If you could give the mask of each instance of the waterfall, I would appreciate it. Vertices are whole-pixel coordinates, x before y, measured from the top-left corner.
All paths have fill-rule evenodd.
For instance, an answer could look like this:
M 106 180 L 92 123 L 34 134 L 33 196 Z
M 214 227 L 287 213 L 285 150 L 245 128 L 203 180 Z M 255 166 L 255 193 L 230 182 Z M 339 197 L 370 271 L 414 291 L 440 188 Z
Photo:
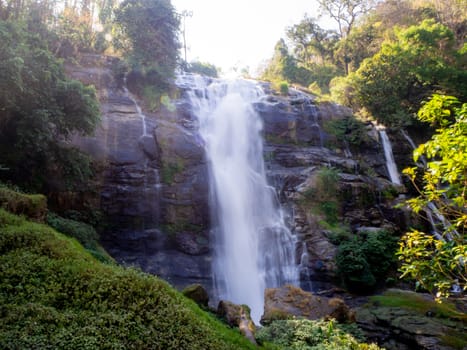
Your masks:
M 147 132 L 146 117 L 141 108 L 134 97 L 129 91 L 127 87 L 127 78 L 125 74 L 124 80 L 124 84 L 123 89 L 125 94 L 134 104 L 138 115 L 141 119 L 142 123 L 142 135 L 144 138 L 144 136 L 148 135 Z
M 392 148 L 390 141 L 385 130 L 383 129 L 379 131 L 383 147 L 386 161 L 386 165 L 390 178 L 391 182 L 398 185 L 402 184 L 393 155 Z
M 210 175 L 212 216 L 215 252 L 212 264 L 215 288 L 219 298 L 229 300 L 235 303 L 248 305 L 251 309 L 251 315 L 254 321 L 258 322 L 263 311 L 264 289 L 298 281 L 298 270 L 295 264 L 294 250 L 295 243 L 292 235 L 285 225 L 281 209 L 277 200 L 275 190 L 266 181 L 261 133 L 262 123 L 252 104 L 265 94 L 254 82 L 243 80 L 227 81 L 217 80 L 213 81 L 194 76 L 184 76 L 184 85 L 190 78 L 193 86 L 188 94 L 200 124 L 199 132 L 204 140 Z

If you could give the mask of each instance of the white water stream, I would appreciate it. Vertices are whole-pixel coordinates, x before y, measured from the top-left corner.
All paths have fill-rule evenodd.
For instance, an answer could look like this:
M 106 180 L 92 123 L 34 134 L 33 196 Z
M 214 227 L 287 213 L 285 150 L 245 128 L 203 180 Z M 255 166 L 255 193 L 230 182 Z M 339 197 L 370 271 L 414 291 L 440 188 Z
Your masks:
M 400 176 L 394 158 L 392 150 L 392 146 L 385 130 L 383 129 L 379 131 L 385 155 L 387 168 L 390 178 L 391 182 L 398 185 L 402 184 Z
M 238 304 L 246 304 L 250 307 L 253 320 L 257 323 L 263 313 L 264 289 L 268 287 L 277 287 L 287 283 L 298 282 L 298 270 L 295 264 L 295 243 L 292 235 L 285 225 L 274 188 L 268 185 L 265 174 L 261 133 L 263 123 L 251 105 L 263 95 L 262 90 L 253 82 L 243 80 L 227 81 L 210 81 L 200 77 L 189 76 L 183 78 L 185 84 L 191 79 L 189 93 L 192 105 L 200 123 L 200 133 L 205 142 L 206 153 L 209 164 L 211 191 L 211 202 L 215 250 L 213 265 L 214 282 L 219 299 L 229 300 Z

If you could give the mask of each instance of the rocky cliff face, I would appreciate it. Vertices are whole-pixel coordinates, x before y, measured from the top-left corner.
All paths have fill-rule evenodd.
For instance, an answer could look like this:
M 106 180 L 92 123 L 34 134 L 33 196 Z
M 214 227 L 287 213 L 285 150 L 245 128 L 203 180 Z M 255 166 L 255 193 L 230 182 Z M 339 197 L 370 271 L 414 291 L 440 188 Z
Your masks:
M 209 289 L 211 285 L 210 217 L 208 201 L 209 187 L 203 142 L 198 133 L 198 125 L 182 87 L 178 99 L 174 100 L 175 111 L 162 107 L 158 113 L 145 112 L 143 116 L 138 110 L 135 98 L 116 81 L 112 73 L 113 59 L 96 56 L 86 56 L 80 66 L 69 66 L 68 71 L 71 76 L 96 86 L 101 103 L 102 122 L 94 137 L 76 137 L 74 143 L 92 155 L 101 165 L 97 203 L 113 224 L 102 236 L 103 243 L 111 254 L 120 262 L 137 265 L 149 272 L 162 276 L 175 285 L 182 286 L 195 282 L 201 283 Z M 336 248 L 330 237 L 333 233 L 325 222 L 324 214 L 314 210 L 308 197 L 315 189 L 320 168 L 331 167 L 336 170 L 338 206 L 334 215 L 352 231 L 384 228 L 397 231 L 402 221 L 399 213 L 391 208 L 391 200 L 398 194 L 388 179 L 384 156 L 377 133 L 371 124 L 364 125 L 364 141 L 357 147 L 325 130 L 325 126 L 332 120 L 341 120 L 351 116 L 351 111 L 331 103 L 318 103 L 313 96 L 294 90 L 287 96 L 279 96 L 264 84 L 267 96 L 253 106 L 264 120 L 265 158 L 269 179 L 276 189 L 280 200 L 288 214 L 290 228 L 298 238 L 297 255 L 301 270 L 304 289 L 324 288 L 336 282 L 334 259 Z

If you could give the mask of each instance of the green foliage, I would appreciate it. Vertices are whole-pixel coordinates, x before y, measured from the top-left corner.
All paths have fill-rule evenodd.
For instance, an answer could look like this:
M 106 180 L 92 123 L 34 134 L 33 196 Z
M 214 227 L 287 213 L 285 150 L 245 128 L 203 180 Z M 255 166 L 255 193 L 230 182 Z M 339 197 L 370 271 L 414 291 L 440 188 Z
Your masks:
M 175 181 L 175 176 L 184 170 L 184 165 L 182 160 L 180 159 L 176 159 L 175 161 L 164 163 L 161 170 L 161 178 L 162 182 L 167 184 L 171 184 Z
M 363 232 L 351 240 L 342 242 L 339 247 L 336 257 L 338 272 L 347 288 L 353 291 L 362 293 L 367 293 L 373 289 L 376 285 L 384 280 L 390 268 L 394 266 L 396 261 L 395 254 L 397 246 L 397 238 L 393 236 L 387 231 L 382 230 L 377 232 Z
M 283 81 L 279 83 L 279 90 L 281 95 L 287 96 L 289 91 L 289 84 L 287 82 Z
M 455 49 L 453 35 L 446 27 L 431 20 L 427 20 L 418 25 L 396 32 L 398 41 L 386 41 L 378 53 L 363 62 L 356 74 L 355 85 L 361 106 L 369 110 L 371 114 L 385 125 L 406 125 L 413 122 L 412 117 L 419 107 L 420 101 L 436 91 L 454 92 L 460 96 L 467 96 L 466 72 L 461 60 L 461 55 Z
M 464 292 L 467 288 L 467 246 L 465 240 L 467 221 L 467 197 L 466 193 L 467 183 L 467 103 L 461 104 L 455 97 L 434 95 L 432 99 L 422 107 L 418 115 L 421 120 L 440 126 L 431 140 L 419 146 L 414 152 L 414 161 L 424 157 L 427 161 L 422 180 L 423 184 L 419 186 L 416 178 L 417 168 L 405 168 L 404 173 L 409 176 L 419 192 L 419 196 L 406 202 L 416 214 L 426 211 L 436 211 L 447 220 L 438 227 L 439 235 L 438 237 L 417 230 L 413 230 L 405 235 L 400 243 L 399 258 L 402 262 L 401 271 L 403 277 L 409 277 L 416 280 L 419 285 L 440 297 L 449 296 L 453 285 L 458 285 Z
M 368 141 L 369 137 L 366 128 L 366 124 L 352 116 L 350 116 L 340 119 L 328 120 L 324 125 L 325 131 L 332 135 L 336 137 L 337 141 L 343 142 L 356 147 L 360 146 Z
M 461 312 L 457 310 L 455 304 L 452 302 L 447 301 L 444 303 L 438 303 L 429 298 L 424 295 L 408 291 L 393 289 L 389 289 L 381 295 L 370 296 L 370 302 L 376 306 L 401 308 L 415 311 L 421 314 L 425 315 L 429 312 L 432 312 L 433 317 L 458 320 L 466 320 L 467 316 Z
M 187 72 L 194 73 L 210 77 L 217 78 L 218 76 L 218 69 L 212 64 L 206 62 L 194 61 L 189 64 L 187 68 Z
M 272 343 L 281 349 L 308 350 L 379 350 L 378 346 L 374 344 L 368 345 L 369 344 L 360 343 L 351 335 L 342 330 L 340 326 L 333 321 L 315 321 L 303 319 L 296 319 L 292 320 L 278 320 L 274 321 L 269 325 L 258 330 L 256 337 L 259 343 Z
M 29 218 L 40 221 L 44 220 L 47 212 L 47 200 L 45 196 L 38 194 L 28 194 L 20 193 L 7 187 L 0 183 L 0 207 L 13 213 L 19 215 L 24 215 Z
M 151 75 L 161 81 L 165 81 L 173 75 L 177 63 L 179 46 L 177 38 L 177 34 L 179 29 L 179 20 L 172 5 L 169 0 L 124 0 L 115 11 L 115 27 L 114 45 L 130 57 L 130 61 L 133 67 L 139 69 L 147 75 Z
M 161 280 L 133 269 L 101 264 L 94 259 L 74 240 L 67 238 L 46 226 L 29 222 L 0 209 L 0 349 L 48 348 L 59 349 L 140 349 L 144 348 L 159 349 L 252 349 L 256 348 L 238 333 L 229 329 Z
M 297 24 L 292 26 L 287 29 L 287 37 L 292 41 L 294 54 L 298 61 L 307 67 L 312 62 L 319 62 L 319 64 L 324 64 L 332 59 L 334 47 L 336 46 L 338 39 L 337 35 L 334 31 L 322 29 L 316 22 L 316 20 L 305 15 L 303 19 Z
M 74 149 L 65 146 L 63 142 L 76 132 L 86 134 L 91 133 L 99 120 L 99 110 L 94 88 L 83 86 L 80 82 L 68 80 L 59 61 L 55 59 L 40 36 L 26 31 L 19 25 L 0 21 L 0 103 L 3 107 L 0 111 L 0 163 L 8 167 L 9 171 L 2 171 L 0 176 L 36 189 L 44 186 L 46 182 L 61 177 L 69 180 L 70 184 L 85 180 L 89 174 L 89 160 Z
M 113 262 L 113 260 L 101 247 L 98 242 L 99 236 L 94 228 L 86 223 L 61 217 L 53 213 L 49 212 L 47 215 L 47 224 L 58 231 L 70 237 L 77 239 L 94 257 L 102 262 Z

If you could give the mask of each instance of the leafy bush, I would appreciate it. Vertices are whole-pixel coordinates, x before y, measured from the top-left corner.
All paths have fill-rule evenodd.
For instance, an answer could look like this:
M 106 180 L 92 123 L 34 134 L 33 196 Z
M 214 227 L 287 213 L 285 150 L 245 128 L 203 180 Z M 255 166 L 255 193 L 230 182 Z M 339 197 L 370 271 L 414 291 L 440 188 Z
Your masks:
M 49 348 L 58 349 L 256 349 L 253 345 L 237 332 L 229 329 L 165 283 L 157 278 L 134 269 L 127 269 L 113 265 L 100 264 L 74 240 L 66 237 L 47 226 L 33 223 L 0 209 L 0 349 L 13 349 Z
M 283 81 L 279 83 L 279 90 L 281 94 L 282 95 L 287 96 L 289 91 L 289 84 L 287 82 Z
M 369 137 L 366 130 L 365 124 L 351 115 L 342 119 L 330 120 L 325 123 L 324 128 L 326 132 L 334 136 L 338 141 L 343 142 L 348 142 L 348 144 L 355 146 L 360 146 L 369 140 Z
M 374 344 L 370 345 L 358 342 L 352 335 L 348 334 L 332 321 L 315 321 L 303 319 L 295 319 L 293 320 L 280 320 L 274 321 L 269 325 L 258 330 L 256 337 L 259 343 L 271 343 L 276 345 L 280 348 L 295 350 L 377 350 L 381 348 Z
M 347 288 L 353 291 L 367 293 L 373 289 L 379 282 L 383 281 L 390 268 L 396 263 L 395 254 L 397 246 L 397 238 L 393 236 L 387 231 L 381 230 L 381 231 L 364 233 L 348 241 L 343 241 L 340 245 L 336 257 L 338 272 Z
M 196 61 L 192 61 L 188 66 L 188 67 L 187 71 L 191 73 L 195 73 L 206 76 L 211 77 L 217 78 L 218 76 L 218 69 L 212 64 L 204 62 Z
M 95 229 L 92 226 L 82 222 L 61 217 L 53 213 L 48 213 L 47 218 L 47 224 L 62 233 L 70 237 L 77 239 L 83 246 L 89 252 L 98 260 L 102 262 L 113 262 L 113 260 L 98 243 L 99 236 Z
M 0 183 L 0 207 L 18 215 L 25 215 L 30 218 L 40 221 L 44 219 L 47 212 L 47 200 L 45 196 L 38 194 L 28 194 L 20 193 L 5 186 Z
M 302 204 L 324 216 L 325 222 L 329 225 L 334 225 L 338 223 L 339 214 L 340 208 L 338 198 L 338 184 L 339 174 L 337 169 L 333 168 L 323 167 L 317 172 L 315 184 L 314 186 L 306 190 L 303 194 Z

